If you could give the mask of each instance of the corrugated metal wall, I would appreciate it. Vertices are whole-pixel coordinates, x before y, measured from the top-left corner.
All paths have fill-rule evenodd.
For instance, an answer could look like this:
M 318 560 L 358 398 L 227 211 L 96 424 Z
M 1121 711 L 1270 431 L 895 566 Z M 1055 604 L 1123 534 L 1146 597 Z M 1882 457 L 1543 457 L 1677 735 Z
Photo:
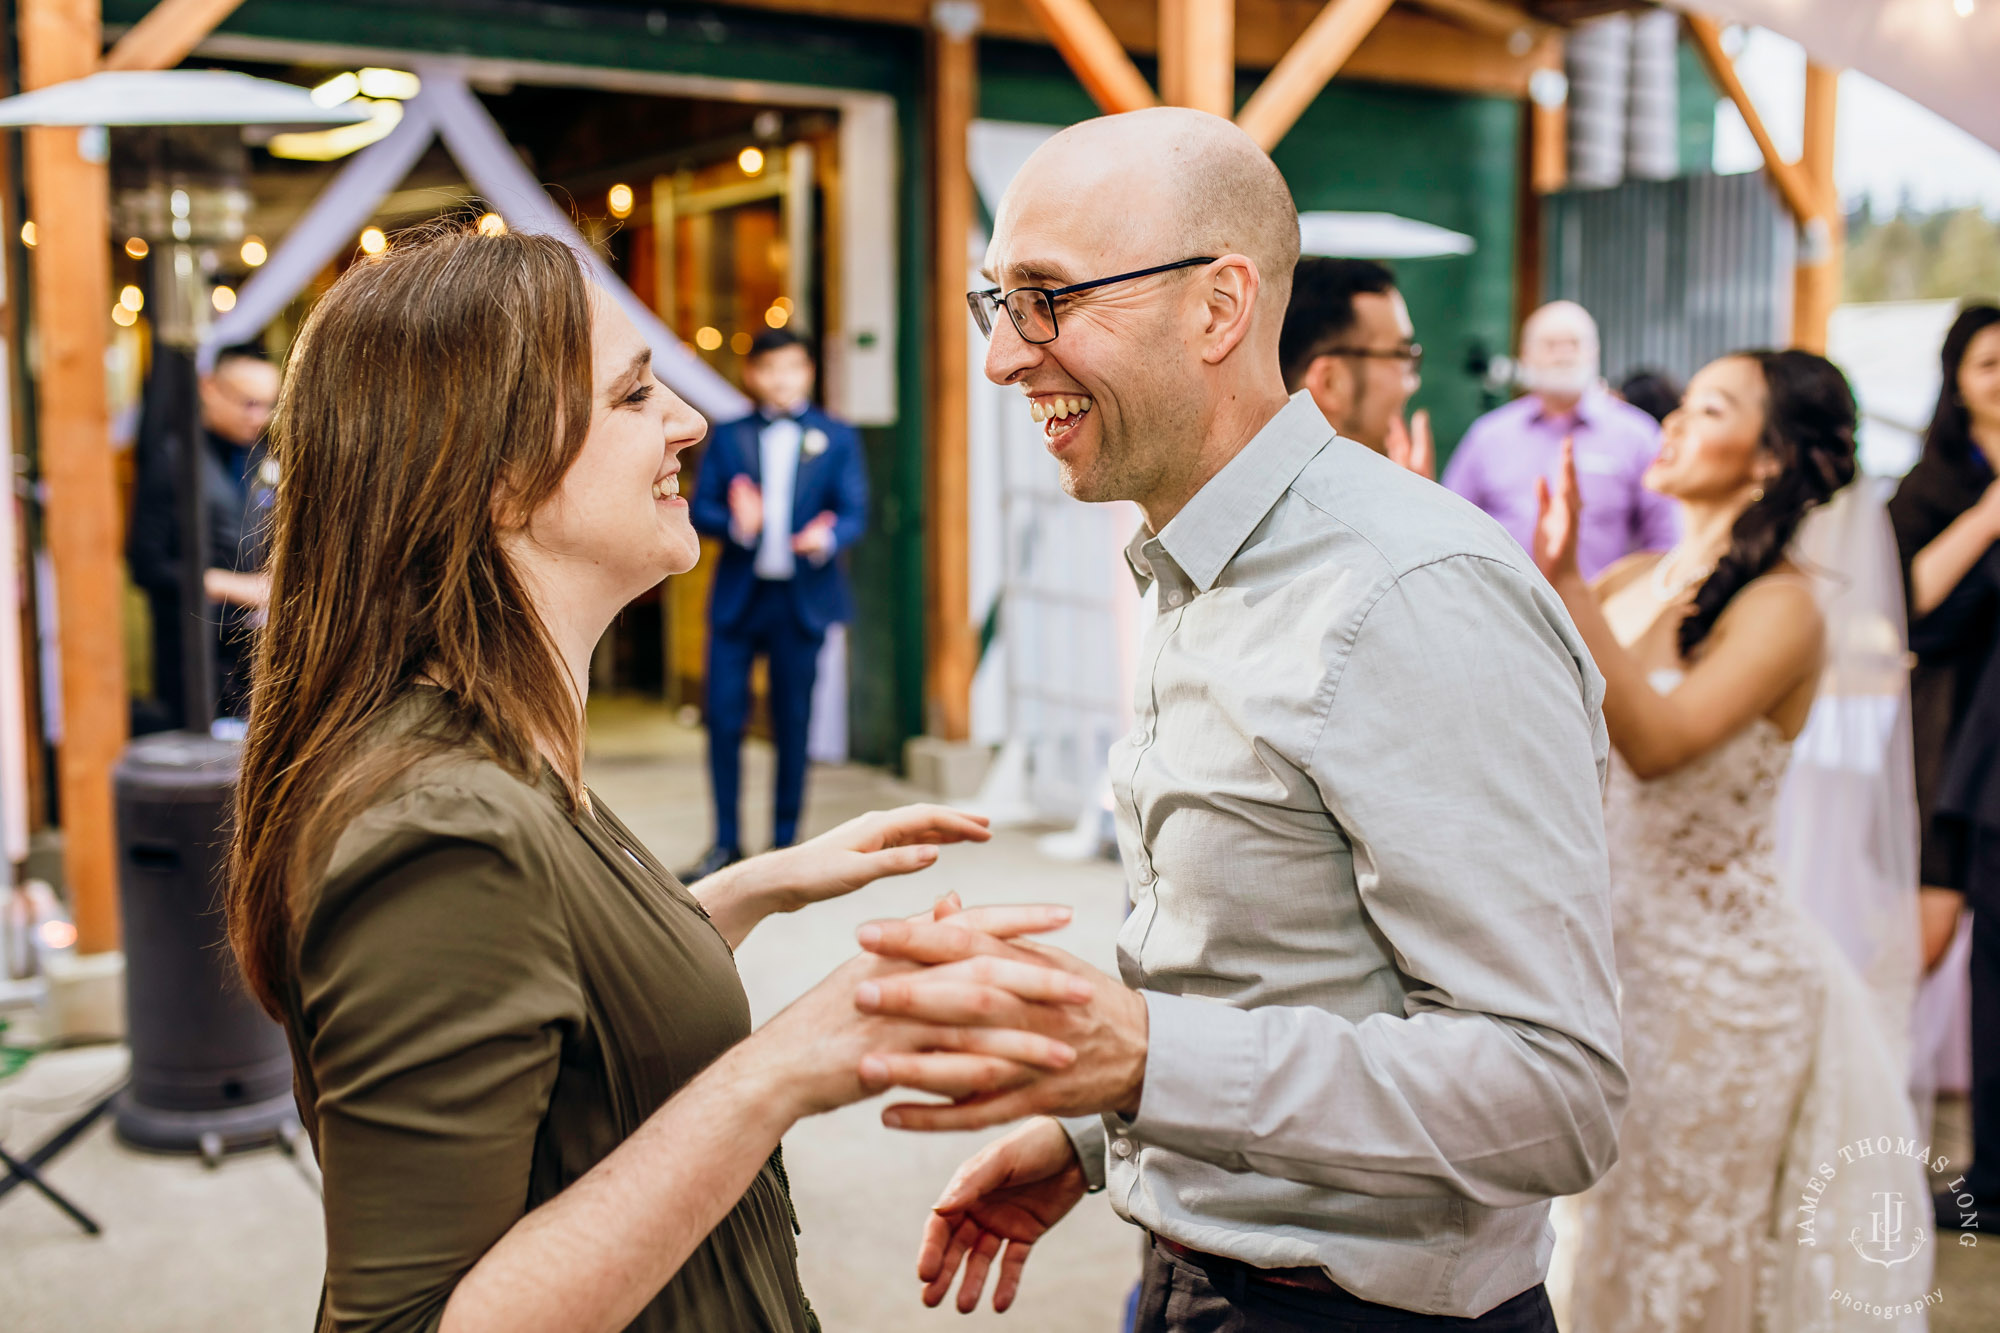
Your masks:
M 1663 370 L 1683 381 L 1708 360 L 1740 348 L 1781 345 L 1788 336 L 1795 230 L 1761 172 L 1741 175 L 1694 175 L 1667 181 L 1631 181 L 1611 189 L 1565 191 L 1545 199 L 1544 299 L 1572 299 L 1589 309 L 1600 326 L 1604 373 L 1613 384 L 1636 369 Z

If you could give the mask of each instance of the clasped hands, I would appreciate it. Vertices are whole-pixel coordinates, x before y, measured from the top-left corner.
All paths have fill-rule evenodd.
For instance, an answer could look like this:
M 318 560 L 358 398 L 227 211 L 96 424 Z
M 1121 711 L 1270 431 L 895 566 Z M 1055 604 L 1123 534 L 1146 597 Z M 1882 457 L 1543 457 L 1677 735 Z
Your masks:
M 795 1115 L 814 1115 L 895 1087 L 945 1099 L 931 1102 L 895 1101 L 881 1112 L 885 1125 L 912 1130 L 970 1130 L 1035 1117 L 964 1163 L 928 1218 L 919 1265 L 926 1304 L 939 1305 L 963 1267 L 958 1308 L 974 1309 L 996 1260 L 995 1309 L 1011 1305 L 1031 1245 L 1086 1192 L 1082 1167 L 1055 1115 L 1138 1112 L 1146 1065 L 1148 1010 L 1140 994 L 1060 949 L 1030 938 L 1068 925 L 1070 909 L 1052 905 L 964 906 L 951 894 L 916 919 L 870 922 L 857 931 L 863 952 L 770 1022 L 752 1045 Z M 938 806 L 913 806 L 856 819 L 795 849 L 758 856 L 700 882 L 695 890 L 732 946 L 763 916 L 848 893 L 878 878 L 921 871 L 936 860 L 938 843 L 986 841 L 986 821 Z

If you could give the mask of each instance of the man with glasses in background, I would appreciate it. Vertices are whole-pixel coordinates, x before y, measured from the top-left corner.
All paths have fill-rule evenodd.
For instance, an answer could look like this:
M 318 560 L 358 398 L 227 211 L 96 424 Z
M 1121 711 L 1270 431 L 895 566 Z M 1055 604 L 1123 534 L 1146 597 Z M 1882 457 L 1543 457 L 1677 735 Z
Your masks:
M 1426 477 L 1435 476 L 1435 457 L 1427 411 L 1420 410 L 1406 420 L 1404 409 L 1421 384 L 1422 347 L 1415 342 L 1411 317 L 1389 268 L 1368 260 L 1311 257 L 1298 262 L 1280 340 L 1280 363 L 1288 392 L 1306 391 L 1334 429 Z
M 1524 396 L 1475 420 L 1454 452 L 1442 482 L 1498 520 L 1527 549 L 1537 521 L 1536 479 L 1555 481 L 1565 440 L 1571 443 L 1584 504 L 1578 547 L 1580 571 L 1589 579 L 1629 553 L 1670 549 L 1679 537 L 1674 503 L 1644 487 L 1642 477 L 1660 449 L 1660 426 L 1650 415 L 1610 394 L 1600 378 L 1598 331 L 1592 316 L 1574 301 L 1555 301 L 1536 310 L 1523 325 L 1518 369 Z
M 991 1271 L 999 1309 L 1011 1303 L 1031 1246 L 1093 1186 L 1149 1234 L 1137 1333 L 1266 1332 L 1341 1327 L 1555 1333 L 1546 1294 L 1549 1199 L 1585 1189 L 1610 1165 L 1623 1097 L 1600 788 L 1608 753 L 1600 680 L 1558 599 L 1504 531 L 1468 505 L 1331 429 L 1310 396 L 1287 393 L 1278 348 L 1300 237 L 1290 190 L 1268 156 L 1230 121 L 1177 107 L 1087 121 L 1056 134 L 1024 164 L 997 210 L 984 290 L 970 294 L 992 382 L 1019 387 L 1073 498 L 1136 503 L 1144 519 L 1125 559 L 1159 609 L 1137 658 L 1135 725 L 1108 757 L 1131 912 L 1119 937 L 1116 979 L 1039 942 L 1029 952 L 942 920 L 873 922 L 859 933 L 864 948 L 897 959 L 944 964 L 977 954 L 1052 960 L 1092 982 L 1092 1000 L 1022 1018 L 1077 1052 L 1065 1069 L 942 1104 L 888 1106 L 884 1121 L 909 1130 L 967 1130 L 1034 1116 L 961 1167 L 929 1220 L 918 1267 L 926 1301 L 974 1309 Z M 856 1004 L 886 1017 L 963 1016 L 948 969 L 885 975 L 857 990 Z M 869 1059 L 862 1077 L 887 1087 L 904 1057 Z

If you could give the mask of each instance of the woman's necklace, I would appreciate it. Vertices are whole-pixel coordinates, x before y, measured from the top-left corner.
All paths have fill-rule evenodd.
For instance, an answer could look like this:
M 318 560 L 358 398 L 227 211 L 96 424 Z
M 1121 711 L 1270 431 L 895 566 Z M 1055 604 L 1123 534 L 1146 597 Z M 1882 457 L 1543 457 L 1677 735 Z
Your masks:
M 1715 569 L 1715 561 L 1710 561 L 1683 578 L 1671 581 L 1668 576 L 1669 571 L 1678 561 L 1680 554 L 1679 548 L 1675 548 L 1657 562 L 1652 570 L 1652 593 L 1660 604 L 1669 604 L 1679 601 L 1694 586 L 1707 578 Z

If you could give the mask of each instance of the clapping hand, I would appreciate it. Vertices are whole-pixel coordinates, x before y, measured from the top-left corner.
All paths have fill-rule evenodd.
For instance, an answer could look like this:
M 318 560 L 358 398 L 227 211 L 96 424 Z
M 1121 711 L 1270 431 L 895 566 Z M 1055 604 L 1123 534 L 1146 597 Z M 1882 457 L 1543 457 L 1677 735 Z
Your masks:
M 1407 425 L 1398 417 L 1392 417 L 1386 440 L 1386 455 L 1393 461 L 1420 476 L 1435 480 L 1435 450 L 1428 409 L 1420 409 L 1411 416 Z
M 730 481 L 728 495 L 731 523 L 739 540 L 745 544 L 753 543 L 762 531 L 764 519 L 761 489 L 748 476 L 739 474 Z
M 822 561 L 832 554 L 834 545 L 833 532 L 837 517 L 830 510 L 818 515 L 793 536 L 793 551 L 816 561 Z
M 1553 492 L 1547 480 L 1539 477 L 1536 484 L 1538 514 L 1534 536 L 1533 553 L 1537 566 L 1548 580 L 1559 587 L 1566 582 L 1581 582 L 1581 575 L 1578 563 L 1578 540 L 1583 505 L 1574 462 L 1573 440 L 1566 438 L 1562 442 L 1557 485 Z

